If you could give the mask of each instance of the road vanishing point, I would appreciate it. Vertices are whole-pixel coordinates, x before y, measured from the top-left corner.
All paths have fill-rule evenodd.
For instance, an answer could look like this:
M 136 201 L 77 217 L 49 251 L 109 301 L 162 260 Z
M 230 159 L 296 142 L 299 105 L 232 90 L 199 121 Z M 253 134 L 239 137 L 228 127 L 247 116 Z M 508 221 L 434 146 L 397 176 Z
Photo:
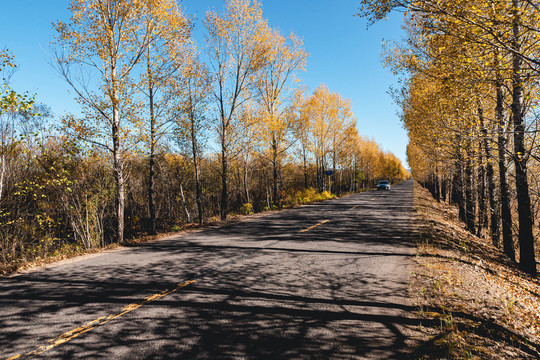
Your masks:
M 144 244 L 77 258 L 0 279 L 0 359 L 347 359 L 404 359 L 410 352 L 409 329 L 419 323 L 409 299 L 408 291 L 409 275 L 415 250 L 412 180 L 393 187 L 392 191 L 371 191 L 229 223 Z

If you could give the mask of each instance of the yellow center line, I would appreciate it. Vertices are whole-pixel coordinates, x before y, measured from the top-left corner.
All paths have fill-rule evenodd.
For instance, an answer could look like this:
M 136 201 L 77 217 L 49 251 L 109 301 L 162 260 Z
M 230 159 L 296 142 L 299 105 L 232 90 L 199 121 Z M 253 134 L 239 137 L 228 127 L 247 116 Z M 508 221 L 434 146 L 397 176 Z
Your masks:
M 30 358 L 43 353 L 49 350 L 91 330 L 101 326 L 113 320 L 137 309 L 147 304 L 155 301 L 197 281 L 195 280 L 191 280 L 183 283 L 179 283 L 175 289 L 168 289 L 150 296 L 138 302 L 130 304 L 121 309 L 120 312 L 101 317 L 86 324 L 78 328 L 69 331 L 53 339 L 48 340 L 49 345 L 44 345 L 31 352 L 24 354 L 18 354 L 6 360 L 13 360 L 18 359 L 24 356 L 24 358 Z
M 196 280 L 191 280 L 186 282 L 177 284 L 176 288 L 165 290 L 147 297 L 139 302 L 132 303 L 124 307 L 117 313 L 104 316 L 89 322 L 84 325 L 69 331 L 57 337 L 47 341 L 48 345 L 44 345 L 31 352 L 27 353 L 15 355 L 5 360 L 12 360 L 24 358 L 32 358 L 54 348 L 98 327 L 102 326 L 111 321 L 137 309 L 147 304 L 160 299 L 184 287 L 196 282 Z M 330 221 L 329 219 L 322 221 L 319 223 L 300 231 L 302 233 L 324 224 Z
M 326 220 L 325 220 L 319 223 L 305 229 L 300 231 L 301 233 L 306 232 L 325 223 L 329 221 L 328 219 Z

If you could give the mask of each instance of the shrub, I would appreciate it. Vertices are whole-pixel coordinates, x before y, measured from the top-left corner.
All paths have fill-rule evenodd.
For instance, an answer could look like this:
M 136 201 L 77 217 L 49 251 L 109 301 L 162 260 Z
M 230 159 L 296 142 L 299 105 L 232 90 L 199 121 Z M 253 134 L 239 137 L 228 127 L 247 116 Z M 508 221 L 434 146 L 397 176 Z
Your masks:
M 321 198 L 322 196 L 323 200 L 335 198 L 336 196 L 325 190 L 321 194 Z
M 335 196 L 327 191 L 323 191 L 322 193 L 318 193 L 315 189 L 311 188 L 306 189 L 298 190 L 291 193 L 285 195 L 283 199 L 285 205 L 299 205 L 335 198 Z
M 245 203 L 241 206 L 240 211 L 240 212 L 242 215 L 246 215 L 253 214 L 253 205 L 250 203 Z

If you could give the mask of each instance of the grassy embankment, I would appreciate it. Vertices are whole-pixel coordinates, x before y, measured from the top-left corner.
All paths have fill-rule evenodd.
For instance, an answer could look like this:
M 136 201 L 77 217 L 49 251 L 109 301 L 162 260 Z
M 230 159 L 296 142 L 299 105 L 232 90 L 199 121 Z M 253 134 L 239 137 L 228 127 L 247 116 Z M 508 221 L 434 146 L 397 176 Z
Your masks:
M 459 220 L 455 208 L 435 201 L 427 190 L 415 183 L 415 209 L 417 213 L 418 231 L 417 254 L 411 279 L 410 291 L 420 317 L 426 321 L 419 329 L 421 344 L 416 350 L 414 359 L 540 359 L 540 281 L 520 272 L 515 264 L 509 261 L 487 240 L 471 235 Z

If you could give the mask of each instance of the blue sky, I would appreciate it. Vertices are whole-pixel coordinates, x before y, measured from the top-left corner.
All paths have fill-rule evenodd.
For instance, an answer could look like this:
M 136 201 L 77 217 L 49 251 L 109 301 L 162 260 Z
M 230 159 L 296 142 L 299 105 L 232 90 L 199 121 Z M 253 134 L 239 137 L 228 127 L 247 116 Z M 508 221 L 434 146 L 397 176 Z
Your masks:
M 359 0 L 263 0 L 263 13 L 271 26 L 280 29 L 283 34 L 293 32 L 304 39 L 305 48 L 310 54 L 306 71 L 299 75 L 311 91 L 323 83 L 332 91 L 352 100 L 354 114 L 358 119 L 357 126 L 360 134 L 375 139 L 385 150 L 393 152 L 406 164 L 405 150 L 408 140 L 397 114 L 397 107 L 387 93 L 390 87 L 396 84 L 397 79 L 381 65 L 380 55 L 382 40 L 399 40 L 402 35 L 400 14 L 394 14 L 386 21 L 378 23 L 367 29 L 364 20 L 354 16 Z M 0 48 L 7 47 L 14 55 L 19 68 L 12 79 L 12 87 L 20 92 L 25 91 L 35 94 L 38 101 L 50 106 L 57 116 L 69 112 L 78 113 L 79 108 L 65 81 L 58 76 L 50 65 L 50 45 L 54 32 L 51 22 L 69 19 L 68 0 L 0 0 L 2 11 L 0 15 Z M 189 17 L 197 16 L 195 39 L 201 39 L 204 30 L 200 21 L 209 7 L 219 10 L 223 7 L 223 0 L 183 0 L 180 4 Z

